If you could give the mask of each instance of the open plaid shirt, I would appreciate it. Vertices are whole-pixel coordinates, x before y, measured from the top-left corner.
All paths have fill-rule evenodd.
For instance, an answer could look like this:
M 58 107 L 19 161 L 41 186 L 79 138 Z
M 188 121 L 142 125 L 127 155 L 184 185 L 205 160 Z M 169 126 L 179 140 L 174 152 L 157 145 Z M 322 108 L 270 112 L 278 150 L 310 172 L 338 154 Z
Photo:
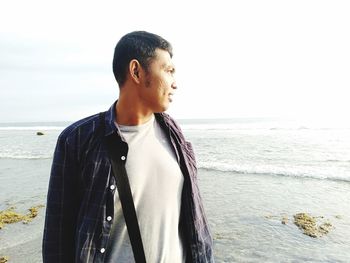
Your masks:
M 53 161 L 47 199 L 46 217 L 43 240 L 43 263 L 49 263 L 62 262 L 66 263 L 75 262 L 103 262 L 113 220 L 109 219 L 114 213 L 114 200 L 113 196 L 116 190 L 116 183 L 115 178 L 112 174 L 111 164 L 103 141 L 104 136 L 115 136 L 120 146 L 118 150 L 120 157 L 126 161 L 128 148 L 120 134 L 119 128 L 115 124 L 115 103 L 106 113 L 104 120 L 100 120 L 99 113 L 81 120 L 67 127 L 61 134 L 58 139 Z M 212 250 L 212 241 L 197 183 L 197 170 L 192 145 L 186 141 L 177 123 L 168 114 L 158 112 L 155 116 L 160 125 L 165 131 L 175 151 L 184 179 L 179 230 L 182 234 L 187 255 L 186 262 L 214 262 Z

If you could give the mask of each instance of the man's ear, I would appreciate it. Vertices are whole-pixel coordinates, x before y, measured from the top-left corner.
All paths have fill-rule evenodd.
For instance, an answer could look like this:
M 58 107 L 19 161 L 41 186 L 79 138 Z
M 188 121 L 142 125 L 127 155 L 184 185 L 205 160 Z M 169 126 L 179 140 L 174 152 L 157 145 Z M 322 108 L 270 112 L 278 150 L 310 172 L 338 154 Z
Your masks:
M 142 69 L 140 64 L 138 60 L 134 59 L 130 61 L 129 66 L 129 73 L 131 77 L 132 80 L 138 84 L 140 83 L 141 71 Z

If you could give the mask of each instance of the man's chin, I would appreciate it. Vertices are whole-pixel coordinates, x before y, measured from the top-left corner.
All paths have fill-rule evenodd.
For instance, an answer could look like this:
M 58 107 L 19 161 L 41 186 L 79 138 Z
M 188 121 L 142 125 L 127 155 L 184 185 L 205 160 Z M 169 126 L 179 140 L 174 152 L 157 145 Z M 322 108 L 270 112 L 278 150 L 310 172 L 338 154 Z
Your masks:
M 167 111 L 170 105 L 168 103 L 167 105 L 163 105 L 159 107 L 159 109 L 155 112 L 157 113 L 161 113 L 166 111 L 166 109 Z

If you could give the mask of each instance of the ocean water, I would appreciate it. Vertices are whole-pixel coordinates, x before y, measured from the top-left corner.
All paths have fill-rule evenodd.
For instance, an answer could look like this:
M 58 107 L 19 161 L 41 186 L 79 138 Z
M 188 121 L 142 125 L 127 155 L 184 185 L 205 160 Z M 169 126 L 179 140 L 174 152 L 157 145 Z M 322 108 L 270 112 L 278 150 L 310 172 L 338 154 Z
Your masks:
M 199 183 L 207 215 L 214 238 L 214 249 L 216 262 L 350 262 L 350 126 L 319 125 L 290 121 L 271 119 L 231 119 L 227 120 L 180 120 L 181 126 L 187 139 L 192 142 L 197 158 Z M 23 213 L 31 206 L 45 203 L 50 167 L 57 137 L 62 130 L 69 123 L 18 123 L 16 124 L 0 124 L 0 210 L 13 206 Z M 44 218 L 44 207 L 36 219 L 27 225 L 20 224 L 8 225 L 0 231 L 0 254 L 13 253 L 16 247 L 41 237 Z M 307 212 L 321 220 L 328 220 L 333 226 L 329 234 L 319 238 L 312 238 L 303 234 L 293 223 L 293 215 L 300 212 Z M 37 131 L 43 131 L 45 136 L 36 136 Z M 281 224 L 281 218 L 287 218 L 287 224 Z M 41 262 L 39 258 L 30 262 Z M 40 254 L 39 246 L 36 255 Z
M 198 157 L 198 164 L 200 168 L 236 173 L 253 174 L 270 174 L 282 176 L 307 177 L 319 179 L 339 180 L 350 182 L 350 128 L 332 128 L 325 125 L 308 127 L 295 121 L 281 121 L 265 119 L 239 119 L 240 122 L 233 120 L 224 120 L 220 122 L 213 120 L 198 120 L 193 124 L 187 122 L 182 126 L 190 141 L 194 144 Z

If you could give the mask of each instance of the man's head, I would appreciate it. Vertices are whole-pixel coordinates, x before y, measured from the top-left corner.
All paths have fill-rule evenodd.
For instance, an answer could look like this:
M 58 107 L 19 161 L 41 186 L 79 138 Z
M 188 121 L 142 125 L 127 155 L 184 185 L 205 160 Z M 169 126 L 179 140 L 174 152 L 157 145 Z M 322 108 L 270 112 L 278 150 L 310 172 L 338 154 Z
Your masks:
M 120 96 L 131 98 L 132 103 L 139 105 L 145 110 L 153 112 L 163 112 L 168 108 L 175 90 L 177 88 L 174 76 L 175 71 L 175 67 L 172 61 L 172 48 L 169 42 L 157 35 L 142 31 L 137 31 L 128 34 L 121 38 L 115 49 L 113 64 L 113 68 L 115 76 L 120 88 Z
M 172 47 L 170 43 L 166 40 L 159 36 L 145 31 L 135 31 L 125 35 L 120 39 L 115 48 L 114 56 L 113 61 L 113 72 L 116 80 L 121 88 L 126 80 L 129 68 L 129 64 L 133 59 L 137 60 L 147 73 L 149 68 L 150 63 L 156 56 L 156 50 L 159 49 L 169 52 L 170 57 L 172 57 Z

